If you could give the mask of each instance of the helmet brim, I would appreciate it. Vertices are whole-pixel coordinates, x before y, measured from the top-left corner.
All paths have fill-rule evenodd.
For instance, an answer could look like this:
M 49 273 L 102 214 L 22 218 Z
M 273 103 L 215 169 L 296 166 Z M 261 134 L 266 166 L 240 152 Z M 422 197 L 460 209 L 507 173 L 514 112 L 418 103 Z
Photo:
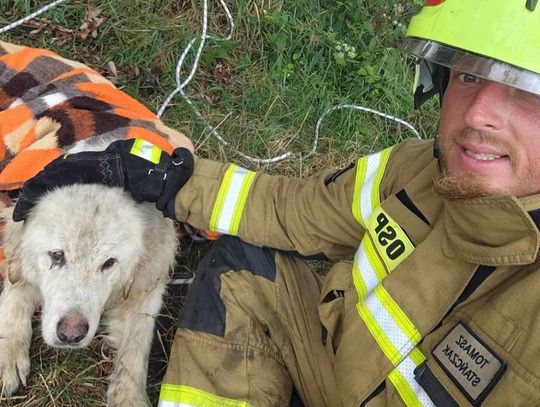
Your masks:
M 408 37 L 404 41 L 401 47 L 402 50 L 415 56 L 440 65 L 465 73 L 491 81 L 497 82 L 540 96 L 540 75 L 536 73 L 512 65 L 507 63 L 442 44 L 437 42 L 420 38 Z

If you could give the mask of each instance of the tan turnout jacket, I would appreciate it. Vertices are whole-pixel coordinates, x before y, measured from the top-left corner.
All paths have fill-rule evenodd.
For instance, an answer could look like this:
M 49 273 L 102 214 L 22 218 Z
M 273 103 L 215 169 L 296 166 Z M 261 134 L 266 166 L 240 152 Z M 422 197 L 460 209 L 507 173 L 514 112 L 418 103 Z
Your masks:
M 328 332 L 326 347 L 333 357 L 339 394 L 343 406 L 422 405 L 540 406 L 540 275 L 537 259 L 540 234 L 534 220 L 539 218 L 540 197 L 495 197 L 443 202 L 432 190 L 432 180 L 440 173 L 429 141 L 408 140 L 394 147 L 358 160 L 354 167 L 340 173 L 325 173 L 307 180 L 285 178 L 250 172 L 235 165 L 199 159 L 193 177 L 177 196 L 176 217 L 197 227 L 234 235 L 254 244 L 298 252 L 303 255 L 323 254 L 332 259 L 350 259 L 336 264 L 326 276 L 319 308 L 320 320 Z

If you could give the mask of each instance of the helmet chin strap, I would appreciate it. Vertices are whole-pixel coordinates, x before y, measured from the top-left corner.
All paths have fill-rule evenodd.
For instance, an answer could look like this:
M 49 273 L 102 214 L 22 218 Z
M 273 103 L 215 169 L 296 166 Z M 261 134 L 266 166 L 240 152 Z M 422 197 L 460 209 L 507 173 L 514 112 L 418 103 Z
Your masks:
M 433 155 L 438 161 L 440 157 L 440 140 L 439 142 L 440 137 L 439 134 L 437 134 L 434 139 L 433 148 Z
M 423 59 L 417 64 L 417 71 L 415 83 L 414 102 L 414 108 L 417 109 L 433 95 L 438 94 L 440 103 L 441 105 L 444 93 L 448 84 L 449 76 L 449 68 Z
M 441 159 L 440 137 L 440 136 L 438 132 L 434 139 L 433 147 L 432 149 L 434 158 L 437 160 L 437 164 L 440 172 L 442 173 L 443 169 Z
M 417 72 L 415 80 L 414 105 L 414 108 L 417 109 L 433 95 L 438 94 L 440 104 L 442 107 L 443 96 L 448 84 L 450 69 L 444 66 L 422 59 L 417 65 Z M 441 169 L 440 156 L 440 137 L 438 131 L 433 144 L 433 155 L 438 161 L 439 170 Z

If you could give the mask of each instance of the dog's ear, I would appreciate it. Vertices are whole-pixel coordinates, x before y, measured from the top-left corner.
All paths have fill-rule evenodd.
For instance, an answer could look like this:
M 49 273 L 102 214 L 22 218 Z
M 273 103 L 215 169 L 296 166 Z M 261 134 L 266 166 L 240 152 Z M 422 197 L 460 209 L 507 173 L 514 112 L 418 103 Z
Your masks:
M 22 277 L 21 270 L 21 249 L 20 245 L 22 236 L 22 231 L 23 227 L 22 222 L 16 223 L 12 221 L 12 215 L 13 207 L 6 207 L 0 202 L 0 245 L 6 258 L 3 262 L 4 270 L 10 283 L 15 284 L 20 281 Z
M 19 261 L 17 260 L 10 260 L 12 259 L 5 261 L 7 267 L 7 275 L 9 282 L 13 285 L 17 283 L 21 280 L 21 266 Z
M 132 276 L 126 283 L 123 288 L 122 295 L 123 299 L 126 300 L 128 299 L 133 285 L 134 279 Z

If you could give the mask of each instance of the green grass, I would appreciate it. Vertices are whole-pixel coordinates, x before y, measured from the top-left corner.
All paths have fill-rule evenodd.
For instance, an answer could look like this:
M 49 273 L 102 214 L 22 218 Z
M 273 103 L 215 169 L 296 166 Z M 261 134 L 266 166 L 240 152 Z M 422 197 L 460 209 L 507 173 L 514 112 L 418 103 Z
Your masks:
M 305 160 L 300 157 L 310 150 L 316 122 L 326 109 L 341 103 L 358 104 L 377 109 L 410 121 L 425 138 L 435 135 L 437 120 L 437 104 L 434 100 L 418 112 L 412 109 L 413 62 L 395 49 L 403 37 L 406 23 L 422 1 L 372 0 L 298 0 L 294 1 L 248 0 L 231 0 L 236 27 L 232 41 L 208 40 L 198 71 L 186 92 L 207 120 L 217 127 L 229 142 L 229 146 L 221 145 L 179 96 L 165 112 L 164 120 L 168 125 L 183 131 L 194 140 L 199 156 L 235 161 L 247 167 L 293 176 L 308 176 L 319 170 L 345 165 L 360 155 L 374 151 L 415 135 L 401 126 L 373 115 L 351 111 L 338 111 L 328 116 L 322 126 L 317 154 Z M 27 24 L 0 37 L 4 40 L 51 49 L 66 57 L 83 62 L 111 78 L 108 63 L 113 62 L 117 69 L 115 84 L 155 111 L 174 86 L 174 72 L 177 58 L 183 48 L 200 30 L 202 2 L 186 0 L 70 0 Z M 102 362 L 98 344 L 84 352 L 65 352 L 46 348 L 37 340 L 33 349 L 33 369 L 26 394 L 8 401 L 0 401 L 1 406 L 103 406 L 109 362 Z M 32 0 L 0 0 L 0 26 L 24 16 L 48 2 Z M 96 38 L 81 38 L 79 28 L 84 21 L 87 10 L 101 8 L 105 21 L 98 29 Z M 215 0 L 210 3 L 210 33 L 224 37 L 228 31 L 225 15 Z M 290 150 L 296 154 L 291 159 L 274 165 L 257 165 L 242 159 L 237 152 L 264 157 L 276 156 Z M 181 262 L 188 273 L 194 269 L 201 248 L 185 249 Z M 157 393 L 157 378 L 151 388 L 153 400 Z

